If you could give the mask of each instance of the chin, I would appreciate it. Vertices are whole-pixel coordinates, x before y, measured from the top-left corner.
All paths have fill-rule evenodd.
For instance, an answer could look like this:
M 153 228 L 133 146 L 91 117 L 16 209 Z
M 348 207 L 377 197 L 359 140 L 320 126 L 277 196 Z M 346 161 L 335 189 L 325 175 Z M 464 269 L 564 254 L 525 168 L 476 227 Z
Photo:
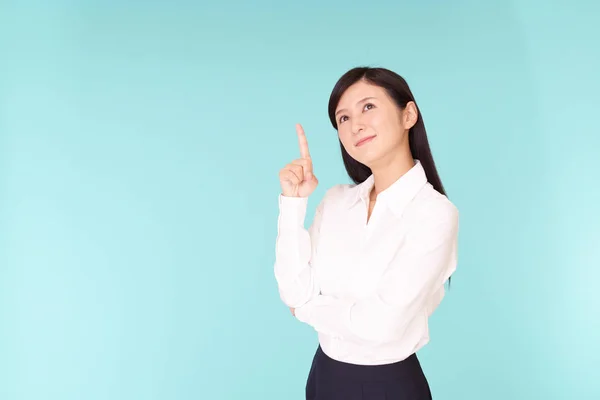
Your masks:
M 385 158 L 387 152 L 379 146 L 372 144 L 376 143 L 369 143 L 364 147 L 360 147 L 356 148 L 353 144 L 350 152 L 346 146 L 346 150 L 351 157 L 355 160 L 369 167 L 374 164 L 377 164 L 381 159 Z
M 369 154 L 367 155 L 363 154 L 361 155 L 353 156 L 354 159 L 359 162 L 369 167 L 372 167 L 370 166 L 377 163 L 377 162 L 381 157 L 375 154 Z

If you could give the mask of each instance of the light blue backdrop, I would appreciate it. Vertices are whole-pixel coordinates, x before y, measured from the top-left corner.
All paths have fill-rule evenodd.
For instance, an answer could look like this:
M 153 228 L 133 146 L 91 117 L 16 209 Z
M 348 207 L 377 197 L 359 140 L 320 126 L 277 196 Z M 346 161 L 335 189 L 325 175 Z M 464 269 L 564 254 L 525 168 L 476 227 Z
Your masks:
M 58 1 L 51 5 L 22 1 L 0 1 L 0 398 L 4 400 L 301 399 L 316 340 L 315 331 L 293 319 L 278 297 L 273 274 L 279 168 L 298 155 L 294 123 L 303 122 L 321 184 L 310 201 L 308 224 L 317 202 L 329 185 L 348 181 L 340 159 L 337 138 L 327 119 L 326 104 L 333 83 L 349 68 L 362 64 L 389 67 L 408 78 L 422 110 L 436 161 L 449 196 L 461 211 L 460 262 L 448 296 L 431 322 L 432 342 L 419 354 L 436 400 L 600 399 L 599 224 L 600 139 L 598 124 L 600 3 L 592 1 L 389 1 L 384 3 L 308 2 L 286 4 L 261 0 L 256 2 L 140 2 Z

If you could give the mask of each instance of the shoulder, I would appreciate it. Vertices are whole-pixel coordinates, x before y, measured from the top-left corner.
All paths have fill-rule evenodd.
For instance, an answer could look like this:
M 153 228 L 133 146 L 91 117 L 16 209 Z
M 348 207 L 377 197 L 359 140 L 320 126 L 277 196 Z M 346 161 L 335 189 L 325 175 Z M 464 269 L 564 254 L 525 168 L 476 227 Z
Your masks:
M 430 183 L 426 183 L 412 201 L 410 207 L 410 219 L 415 225 L 425 229 L 436 229 L 444 226 L 451 230 L 457 229 L 459 218 L 459 211 L 457 207 L 448 197 L 434 189 Z
M 323 194 L 322 202 L 328 205 L 333 204 L 340 204 L 349 200 L 354 193 L 353 189 L 354 189 L 356 185 L 350 184 L 334 184 L 326 189 L 324 196 Z
M 317 208 L 318 212 L 329 214 L 336 214 L 347 208 L 345 206 L 349 204 L 355 185 L 349 184 L 334 184 L 334 185 L 327 187 L 324 194 L 320 199 Z M 354 196 L 356 196 L 356 192 L 354 192 Z

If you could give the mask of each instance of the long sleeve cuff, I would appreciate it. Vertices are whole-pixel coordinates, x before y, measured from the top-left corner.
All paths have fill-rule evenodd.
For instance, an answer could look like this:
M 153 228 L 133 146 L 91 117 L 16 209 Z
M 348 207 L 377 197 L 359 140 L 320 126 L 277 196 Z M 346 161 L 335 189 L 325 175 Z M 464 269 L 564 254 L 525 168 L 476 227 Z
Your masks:
M 280 228 L 287 229 L 304 228 L 304 224 L 307 210 L 308 201 L 308 197 L 288 197 L 281 194 L 279 196 L 279 205 L 280 213 L 279 224 Z

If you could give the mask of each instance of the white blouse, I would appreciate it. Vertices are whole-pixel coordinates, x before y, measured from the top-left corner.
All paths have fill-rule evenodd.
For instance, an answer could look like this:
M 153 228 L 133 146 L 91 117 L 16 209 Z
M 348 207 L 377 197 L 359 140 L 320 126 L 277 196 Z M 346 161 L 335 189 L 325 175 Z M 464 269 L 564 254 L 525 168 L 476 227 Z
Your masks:
M 279 196 L 278 230 L 274 271 L 281 299 L 287 306 L 295 308 L 296 318 L 313 327 L 318 333 L 320 345 L 325 353 L 336 360 L 350 363 L 368 365 L 384 364 L 403 360 L 417 351 L 429 341 L 428 319 L 444 296 L 444 284 L 457 267 L 458 210 L 446 197 L 435 190 L 427 179 L 420 162 L 416 159 L 414 167 L 378 195 L 377 202 L 367 224 L 369 194 L 374 182 L 373 175 L 359 185 L 341 184 L 331 187 L 318 205 L 313 221 L 308 230 L 304 227 L 308 198 Z

